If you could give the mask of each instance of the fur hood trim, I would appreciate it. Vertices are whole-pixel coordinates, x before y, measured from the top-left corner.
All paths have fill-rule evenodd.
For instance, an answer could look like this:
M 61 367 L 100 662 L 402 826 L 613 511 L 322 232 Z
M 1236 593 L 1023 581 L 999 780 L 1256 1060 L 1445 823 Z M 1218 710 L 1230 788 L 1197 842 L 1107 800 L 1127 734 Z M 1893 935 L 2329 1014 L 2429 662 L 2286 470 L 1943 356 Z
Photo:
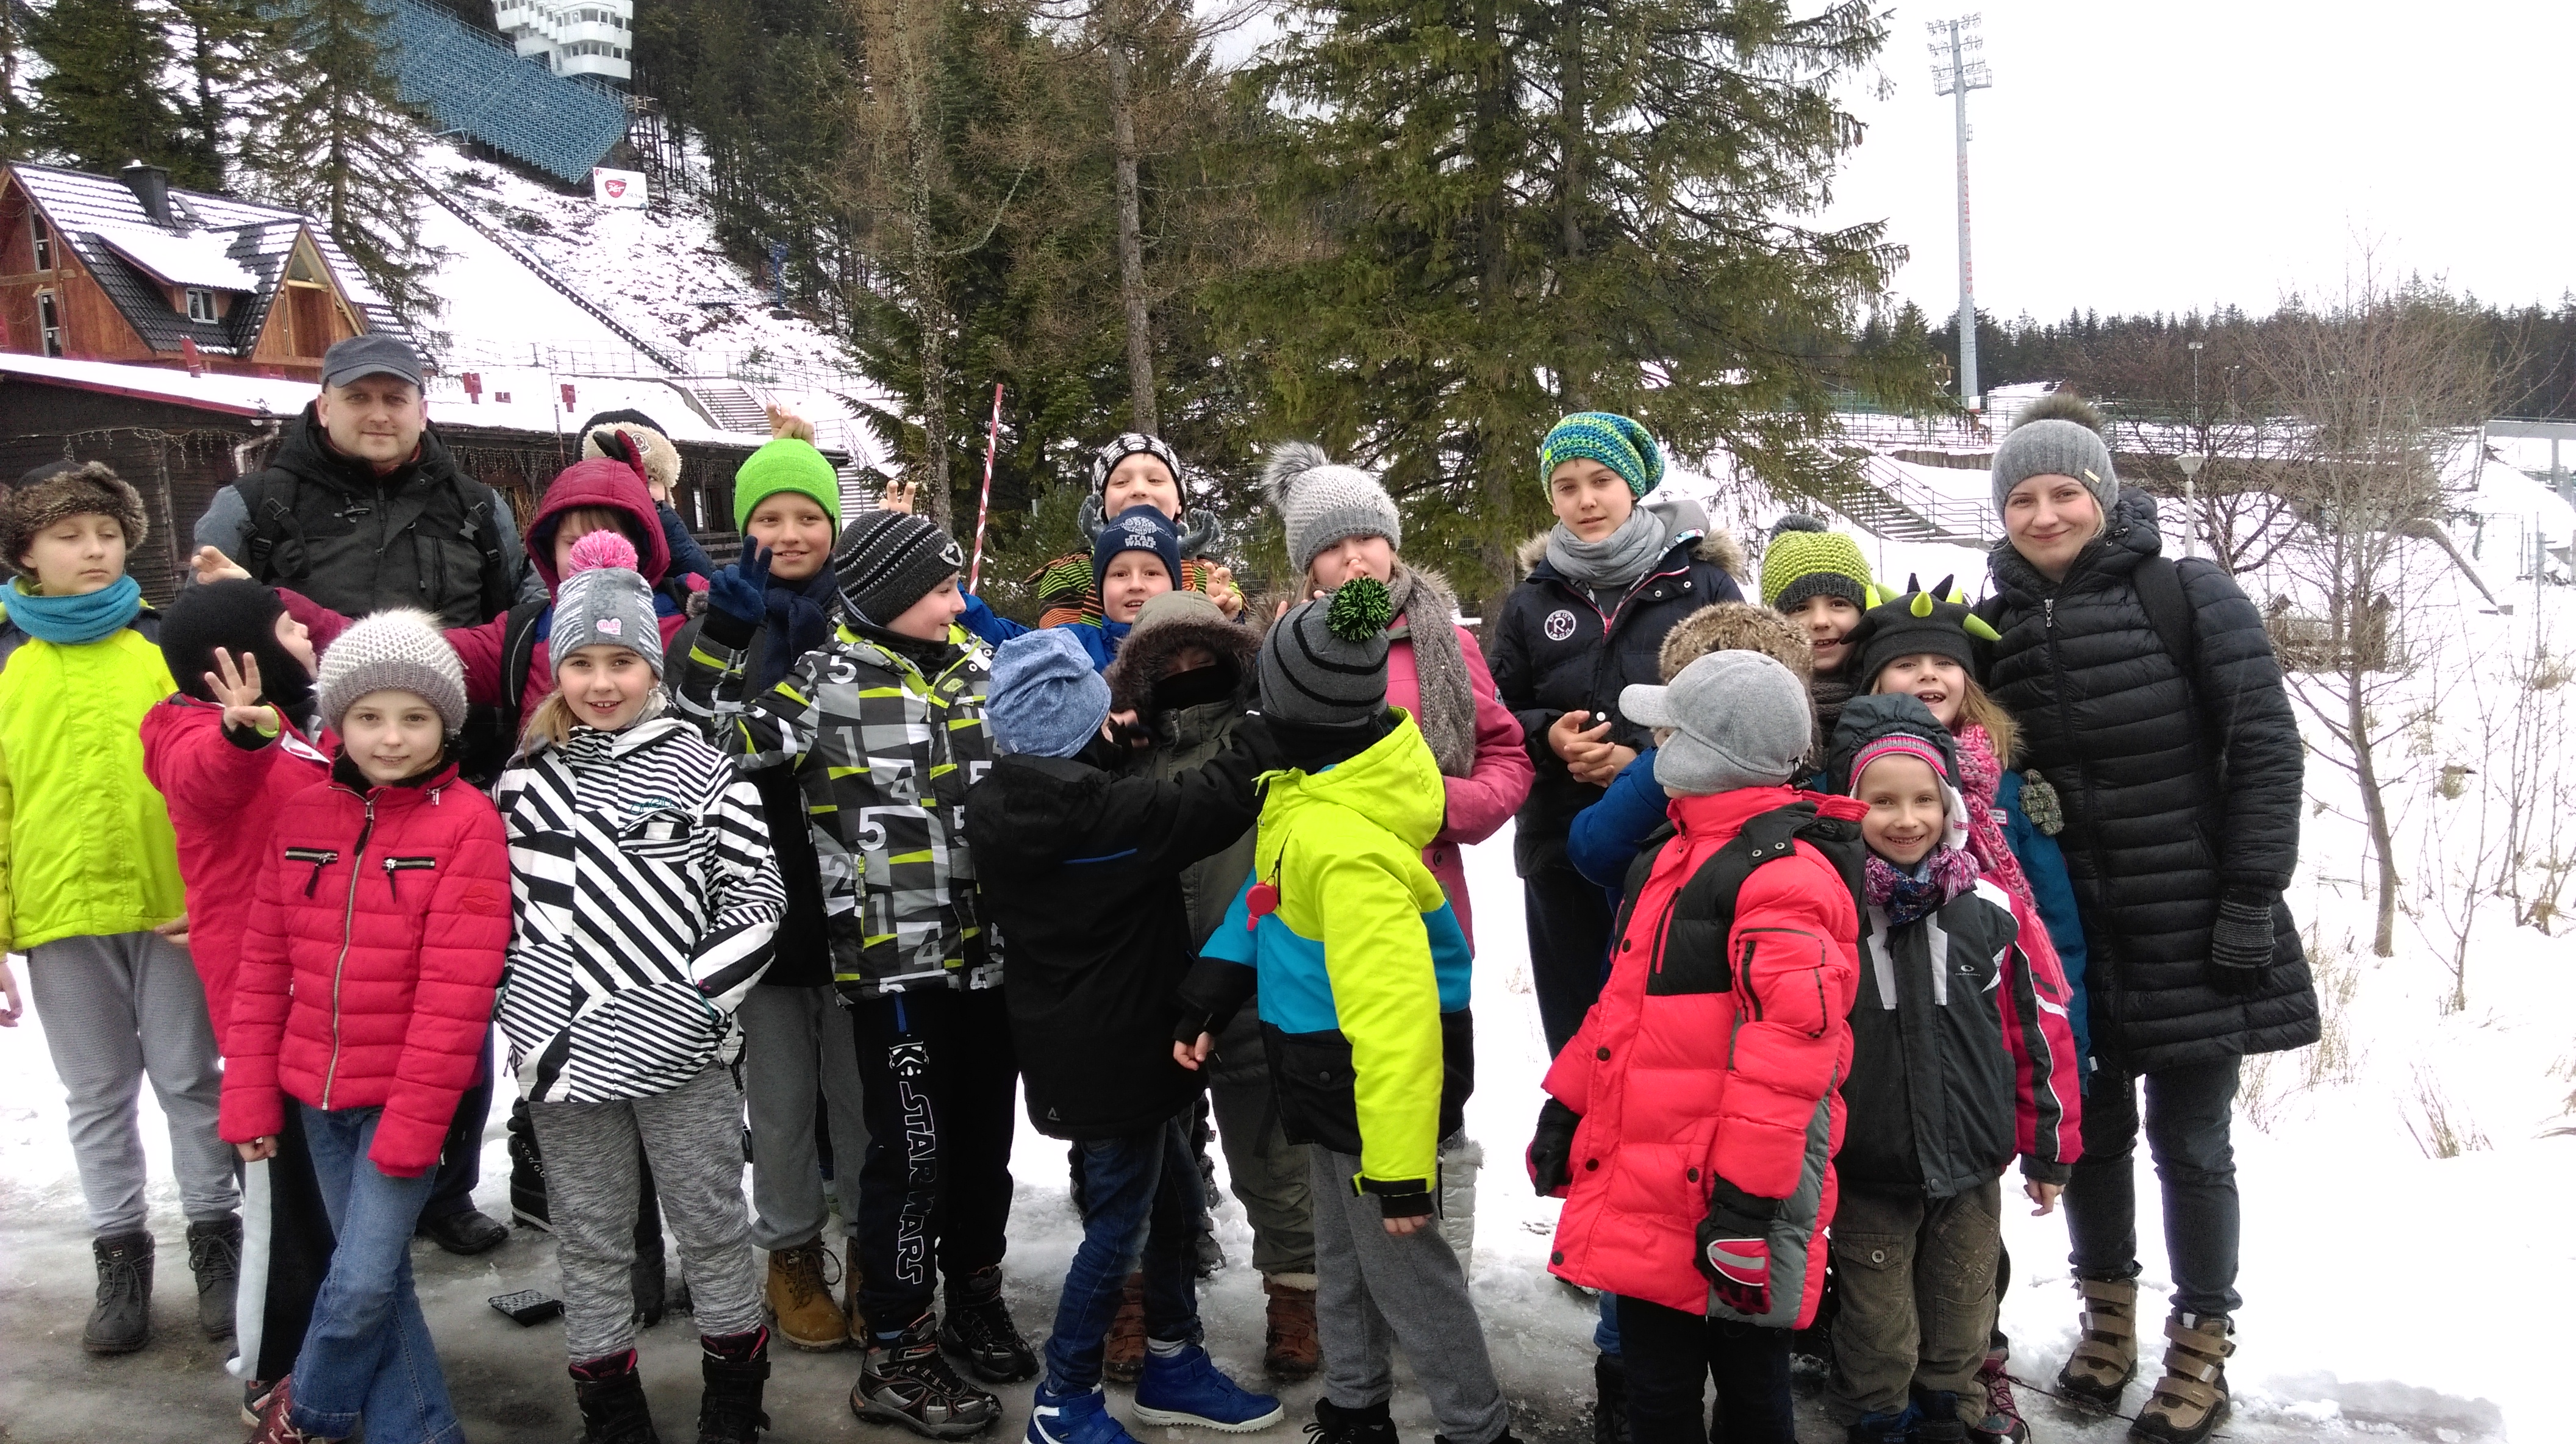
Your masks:
M 1660 679 L 1667 684 L 1692 661 L 1720 650 L 1758 652 L 1784 664 L 1803 686 L 1813 679 L 1813 649 L 1803 629 L 1775 610 L 1744 602 L 1719 602 L 1703 608 L 1680 620 L 1668 631 L 1658 653 Z

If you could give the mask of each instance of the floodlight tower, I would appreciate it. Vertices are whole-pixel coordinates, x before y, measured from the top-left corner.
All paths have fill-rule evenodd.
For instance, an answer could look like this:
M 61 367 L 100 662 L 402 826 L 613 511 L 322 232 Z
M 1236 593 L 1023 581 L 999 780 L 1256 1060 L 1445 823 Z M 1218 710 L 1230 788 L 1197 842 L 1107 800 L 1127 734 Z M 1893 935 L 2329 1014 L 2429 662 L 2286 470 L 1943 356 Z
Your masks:
M 1980 15 L 1973 13 L 1951 19 L 1926 22 L 1936 95 L 1955 97 L 1957 166 L 1960 356 L 1959 379 L 1963 404 L 1972 411 L 1981 406 L 1976 353 L 1976 317 L 1971 259 L 1968 143 L 1972 134 L 1967 115 L 1967 92 L 1992 86 L 1987 62 L 1965 58 L 1981 50 Z

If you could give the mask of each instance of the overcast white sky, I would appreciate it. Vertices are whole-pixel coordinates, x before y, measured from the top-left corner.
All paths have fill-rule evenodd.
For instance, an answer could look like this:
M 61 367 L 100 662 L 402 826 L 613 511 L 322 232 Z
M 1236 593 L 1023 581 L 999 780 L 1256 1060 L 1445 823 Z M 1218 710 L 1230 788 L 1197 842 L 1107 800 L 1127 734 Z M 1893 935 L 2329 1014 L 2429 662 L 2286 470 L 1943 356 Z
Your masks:
M 1870 131 L 1836 189 L 1835 218 L 1887 217 L 1913 256 L 1895 286 L 1937 319 L 1956 309 L 1955 172 L 1950 101 L 1932 94 L 1924 21 L 1979 10 L 1994 86 L 1970 95 L 1975 274 L 1980 310 L 2053 319 L 2076 307 L 2131 312 L 2231 303 L 2266 311 L 2286 288 L 2339 284 L 2347 257 L 2367 241 L 2400 264 L 2501 302 L 2553 301 L 2576 285 L 2570 242 L 2576 231 L 2576 4 L 2469 0 L 2414 4 L 2257 0 L 1956 0 L 1896 6 L 1881 68 L 1893 85 L 1888 99 L 1853 98 Z
M 1995 85 L 1970 96 L 1978 305 L 1992 315 L 2176 311 L 2227 303 L 2266 312 L 2287 289 L 2339 285 L 2348 258 L 2367 242 L 2388 259 L 2502 303 L 2553 302 L 2576 287 L 2576 11 L 2570 0 L 2358 0 L 1941 0 L 1895 5 L 1880 70 L 1893 87 L 1882 101 L 1856 86 L 1849 103 L 1870 129 L 1837 185 L 1832 221 L 1886 218 L 1913 256 L 1894 286 L 1940 319 L 1956 308 L 1954 165 L 1951 102 L 1932 94 L 1924 21 L 1979 10 Z M 1256 23 L 1219 46 L 1230 57 L 1256 44 L 1268 27 Z

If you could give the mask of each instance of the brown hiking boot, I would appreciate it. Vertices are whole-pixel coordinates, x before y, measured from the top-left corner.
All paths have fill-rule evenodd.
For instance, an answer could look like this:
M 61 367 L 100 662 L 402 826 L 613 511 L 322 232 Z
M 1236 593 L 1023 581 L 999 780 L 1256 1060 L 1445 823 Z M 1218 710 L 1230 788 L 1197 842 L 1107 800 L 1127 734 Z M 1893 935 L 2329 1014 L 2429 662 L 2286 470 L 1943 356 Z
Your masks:
M 850 1338 L 849 1321 L 834 1300 L 824 1270 L 832 1258 L 819 1238 L 804 1245 L 770 1252 L 765 1287 L 766 1301 L 779 1336 L 798 1349 L 828 1351 L 844 1347 Z
M 2077 1278 L 2076 1285 L 2084 1303 L 2078 1341 L 2057 1379 L 2062 1394 L 2069 1403 L 2104 1411 L 2116 1410 L 2124 1390 L 2137 1369 L 2136 1322 L 2137 1285 L 2135 1279 L 2099 1280 Z
M 861 1274 L 857 1259 L 857 1246 L 854 1238 L 846 1247 L 851 1259 L 845 1266 L 844 1293 L 842 1311 L 846 1318 L 847 1336 L 853 1343 L 863 1348 L 871 1341 L 861 1306 Z
M 2176 1312 L 2164 1326 L 2169 1345 L 2164 1357 L 2164 1371 L 2130 1431 L 2130 1438 L 2157 1444 L 2202 1444 L 2228 1416 L 2231 1402 L 2224 1375 L 2225 1360 L 2235 1351 L 2231 1319 L 2224 1315 L 2198 1315 Z
M 1266 1336 L 1263 1360 L 1266 1371 L 1273 1377 L 1288 1381 L 1302 1381 L 1315 1375 L 1321 1362 L 1317 1330 L 1315 1289 L 1282 1282 L 1283 1276 L 1265 1276 L 1263 1284 L 1267 1300 Z
M 1129 1274 L 1123 1285 L 1121 1304 L 1105 1339 L 1102 1373 L 1109 1381 L 1131 1386 L 1140 1377 L 1146 1352 L 1146 1336 L 1143 1309 L 1143 1275 L 1139 1272 Z

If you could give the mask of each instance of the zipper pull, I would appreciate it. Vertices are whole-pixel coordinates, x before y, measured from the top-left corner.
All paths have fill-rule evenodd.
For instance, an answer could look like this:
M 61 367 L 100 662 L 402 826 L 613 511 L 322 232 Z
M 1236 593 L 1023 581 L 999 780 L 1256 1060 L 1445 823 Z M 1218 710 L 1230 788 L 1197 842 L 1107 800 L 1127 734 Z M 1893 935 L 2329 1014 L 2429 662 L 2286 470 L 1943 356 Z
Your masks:
M 2054 623 L 2054 600 L 2053 596 L 2043 600 L 2044 630 L 2053 631 Z

